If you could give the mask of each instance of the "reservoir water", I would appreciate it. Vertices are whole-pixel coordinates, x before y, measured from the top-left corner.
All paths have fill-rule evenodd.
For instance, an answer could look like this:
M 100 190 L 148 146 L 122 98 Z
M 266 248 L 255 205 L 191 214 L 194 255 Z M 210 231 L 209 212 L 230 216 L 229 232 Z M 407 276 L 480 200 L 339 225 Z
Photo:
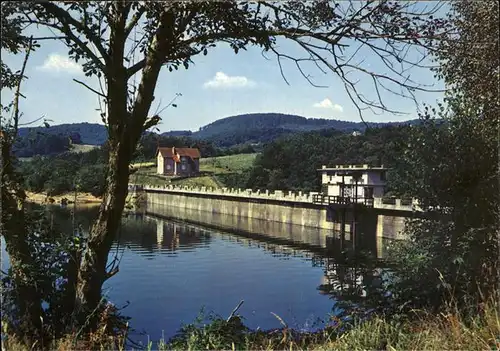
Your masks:
M 370 277 L 355 265 L 342 264 L 338 259 L 342 252 L 338 242 L 331 234 L 311 229 L 306 234 L 303 229 L 279 225 L 239 219 L 216 218 L 206 223 L 210 226 L 188 223 L 184 219 L 196 217 L 194 213 L 177 214 L 180 219 L 173 219 L 173 213 L 162 216 L 147 214 L 126 216 L 110 255 L 111 260 L 116 254 L 120 258 L 119 273 L 106 282 L 103 293 L 117 306 L 128 305 L 121 311 L 125 315 L 131 317 L 130 324 L 134 331 L 130 334 L 133 340 L 144 342 L 174 336 L 183 323 L 192 323 L 203 308 L 207 312 L 212 312 L 226 318 L 242 299 L 244 303 L 238 311 L 244 318 L 245 324 L 252 328 L 270 329 L 281 327 L 280 323 L 273 313 L 279 316 L 291 327 L 301 330 L 315 330 L 336 313 L 337 306 L 335 297 L 345 289 L 361 294 Z M 76 221 L 84 230 L 88 230 L 97 212 L 97 207 L 79 210 Z M 58 209 L 54 215 L 62 227 L 72 228 L 69 211 Z M 365 250 L 375 255 L 380 251 L 375 240 L 368 240 Z M 233 221 L 234 230 L 215 228 L 209 223 L 224 223 Z M 2 270 L 6 271 L 8 265 L 2 241 Z M 242 230 L 250 225 L 253 230 Z

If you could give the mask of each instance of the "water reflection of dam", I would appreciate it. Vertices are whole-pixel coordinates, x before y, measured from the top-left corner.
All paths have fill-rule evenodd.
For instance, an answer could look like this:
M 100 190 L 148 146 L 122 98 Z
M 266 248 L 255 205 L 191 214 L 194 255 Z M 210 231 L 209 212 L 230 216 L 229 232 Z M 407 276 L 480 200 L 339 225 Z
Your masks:
M 149 204 L 146 213 L 152 216 L 169 219 L 178 219 L 216 229 L 233 231 L 250 234 L 257 234 L 267 236 L 271 238 L 286 240 L 292 242 L 305 244 L 317 247 L 326 247 L 326 238 L 332 235 L 332 232 L 326 229 L 301 226 L 271 221 L 252 219 L 245 217 L 227 215 L 205 211 L 192 210 L 179 208 L 157 204 Z
M 221 238 L 237 244 L 242 247 L 258 248 L 279 259 L 286 260 L 294 256 L 310 261 L 313 266 L 321 267 L 324 273 L 322 278 L 317 281 L 316 289 L 322 294 L 333 295 L 336 299 L 357 298 L 367 294 L 368 288 L 376 283 L 379 271 L 368 268 L 364 256 L 357 256 L 353 259 L 347 261 L 342 251 L 354 248 L 348 234 L 343 247 L 339 238 L 334 231 L 317 228 L 289 225 L 285 223 L 267 221 L 172 207 L 150 206 L 147 213 L 130 213 L 125 216 L 117 236 L 121 248 L 128 248 L 137 254 L 151 260 L 163 255 L 177 256 L 198 250 L 211 250 L 210 247 L 217 246 Z M 355 250 L 364 250 L 375 258 L 385 258 L 386 245 L 382 238 L 375 239 L 373 237 L 361 240 Z M 97 208 L 85 208 L 77 213 L 76 223 L 88 230 L 97 214 Z M 70 228 L 72 220 L 69 211 L 56 209 L 53 214 L 58 218 L 57 222 L 64 228 Z M 114 248 L 111 254 L 116 254 Z
M 321 242 L 325 245 L 318 245 L 318 240 L 311 241 L 306 238 L 319 238 L 319 232 L 311 236 L 310 227 L 306 237 L 295 236 L 286 232 L 295 228 L 288 226 L 279 227 L 279 223 L 272 223 L 270 228 L 261 223 L 253 223 L 251 228 L 268 228 L 273 230 L 265 234 L 261 233 L 249 233 L 245 218 L 238 221 L 226 222 L 224 216 L 216 216 L 212 226 L 221 228 L 223 224 L 226 230 L 219 229 L 209 229 L 203 224 L 193 224 L 203 219 L 203 214 L 198 211 L 183 211 L 183 216 L 177 211 L 172 219 L 167 219 L 165 213 L 161 216 L 150 214 L 131 216 L 124 221 L 121 242 L 140 249 L 143 254 L 149 257 L 149 252 L 156 252 L 162 254 L 175 254 L 176 250 L 182 253 L 213 245 L 213 241 L 222 237 L 243 247 L 258 248 L 269 253 L 274 257 L 281 259 L 297 257 L 311 261 L 312 266 L 322 266 L 324 274 L 317 287 L 318 293 L 334 296 L 338 300 L 359 299 L 368 294 L 380 285 L 379 277 L 381 272 L 380 265 L 371 266 L 367 265 L 367 256 L 358 256 L 347 259 L 343 253 L 346 248 L 352 248 L 352 242 L 346 241 L 343 249 L 340 239 L 328 233 Z M 375 255 L 379 250 L 374 246 L 356 249 Z M 233 225 L 237 226 L 237 231 L 228 227 Z M 144 229 L 138 232 L 137 224 Z M 235 217 L 229 215 L 227 219 Z M 181 217 L 186 217 L 184 222 Z
M 334 230 L 294 225 L 279 222 L 269 221 L 202 211 L 186 209 L 158 204 L 148 204 L 146 215 L 158 218 L 186 221 L 203 227 L 229 231 L 253 237 L 262 237 L 290 243 L 315 249 L 326 249 L 330 250 L 334 247 L 341 251 L 345 248 L 339 248 L 340 242 L 332 246 L 331 241 L 339 238 L 339 232 Z M 397 237 L 396 233 L 402 230 L 404 223 L 402 218 L 392 217 L 386 217 L 374 222 L 367 221 L 358 226 L 358 239 L 354 248 L 352 232 L 347 231 L 344 245 L 348 248 L 373 252 L 376 257 L 383 258 L 387 257 L 386 243 L 392 239 L 374 235 L 374 232 L 383 229 L 388 233 L 388 238 Z M 156 228 L 159 242 L 166 230 L 158 221 Z

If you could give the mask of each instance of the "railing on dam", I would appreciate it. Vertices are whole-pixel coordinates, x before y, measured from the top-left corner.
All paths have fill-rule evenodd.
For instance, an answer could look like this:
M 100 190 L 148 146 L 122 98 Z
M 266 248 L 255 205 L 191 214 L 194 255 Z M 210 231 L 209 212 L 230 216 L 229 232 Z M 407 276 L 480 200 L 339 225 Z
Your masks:
M 346 197 L 338 196 L 331 196 L 323 194 L 314 194 L 313 197 L 313 203 L 317 204 L 328 205 L 342 205 L 346 206 L 358 204 L 363 205 L 367 207 L 374 207 L 374 198 L 351 197 L 347 196 Z
M 209 195 L 221 197 L 236 197 L 244 199 L 261 199 L 276 200 L 300 203 L 307 203 L 321 205 L 328 205 L 333 203 L 342 204 L 352 204 L 356 203 L 363 204 L 370 208 L 385 210 L 413 212 L 418 212 L 422 211 L 416 200 L 400 199 L 391 199 L 388 201 L 382 198 L 344 198 L 324 195 L 318 192 L 311 192 L 307 193 L 299 192 L 290 192 L 278 191 L 271 192 L 267 190 L 263 191 L 248 189 L 218 188 L 204 187 L 176 186 L 172 185 L 158 186 L 129 184 L 129 191 L 143 191 L 168 192 L 168 193 Z
M 279 200 L 306 203 L 313 203 L 312 196 L 319 193 L 313 192 L 309 193 L 309 194 L 301 192 L 296 193 L 292 192 L 277 191 L 271 192 L 267 191 L 252 191 L 252 189 L 244 189 L 223 188 L 201 187 L 177 186 L 169 185 L 161 186 L 139 185 L 129 184 L 129 191 L 140 190 L 149 191 L 162 191 L 176 193 L 198 194 L 207 195 L 215 195 L 223 197 L 234 197 L 247 198 L 262 199 Z

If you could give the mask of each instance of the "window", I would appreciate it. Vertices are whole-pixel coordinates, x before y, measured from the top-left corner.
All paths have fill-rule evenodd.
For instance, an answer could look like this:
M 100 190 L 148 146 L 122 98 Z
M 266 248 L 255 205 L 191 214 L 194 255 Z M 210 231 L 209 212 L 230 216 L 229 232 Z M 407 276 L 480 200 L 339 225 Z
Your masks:
M 166 167 L 167 170 L 170 170 L 171 169 L 171 165 L 169 164 L 167 164 Z
M 181 167 L 182 170 L 186 170 L 186 165 L 184 164 L 182 164 Z
M 371 187 L 365 187 L 364 190 L 364 197 L 367 198 L 373 198 L 373 188 Z
M 382 171 L 380 175 L 380 180 L 382 181 L 386 181 L 386 172 L 384 171 Z
M 352 197 L 353 195 L 353 188 L 349 186 L 346 186 L 344 190 L 344 197 Z

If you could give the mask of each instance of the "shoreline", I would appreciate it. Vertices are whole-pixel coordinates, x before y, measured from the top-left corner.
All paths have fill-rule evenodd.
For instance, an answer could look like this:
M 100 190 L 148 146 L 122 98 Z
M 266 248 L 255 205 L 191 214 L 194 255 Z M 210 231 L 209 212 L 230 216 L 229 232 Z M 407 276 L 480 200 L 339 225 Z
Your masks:
M 75 202 L 75 197 L 73 192 L 61 194 L 56 196 L 47 196 L 45 192 L 37 193 L 26 191 L 26 201 L 28 202 L 40 204 L 61 204 L 62 199 L 66 199 L 68 204 Z M 77 193 L 76 202 L 78 204 L 98 204 L 102 202 L 102 198 L 96 197 L 89 193 L 79 192 Z

